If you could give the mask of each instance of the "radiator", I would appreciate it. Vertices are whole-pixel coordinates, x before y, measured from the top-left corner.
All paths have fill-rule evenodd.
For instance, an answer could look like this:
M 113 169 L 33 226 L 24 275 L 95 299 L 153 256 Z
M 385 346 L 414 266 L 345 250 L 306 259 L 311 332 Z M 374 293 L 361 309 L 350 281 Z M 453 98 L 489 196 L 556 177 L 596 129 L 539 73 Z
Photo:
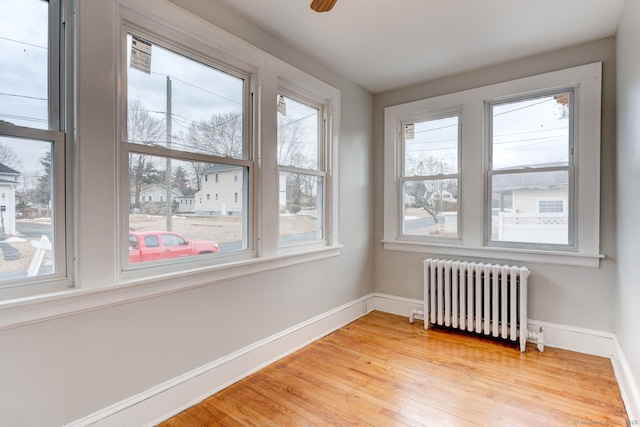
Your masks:
M 521 351 L 525 352 L 527 337 L 527 282 L 530 271 L 525 267 L 498 265 L 438 259 L 426 259 L 424 263 L 424 324 L 427 330 L 430 324 L 445 326 L 513 341 L 519 341 Z

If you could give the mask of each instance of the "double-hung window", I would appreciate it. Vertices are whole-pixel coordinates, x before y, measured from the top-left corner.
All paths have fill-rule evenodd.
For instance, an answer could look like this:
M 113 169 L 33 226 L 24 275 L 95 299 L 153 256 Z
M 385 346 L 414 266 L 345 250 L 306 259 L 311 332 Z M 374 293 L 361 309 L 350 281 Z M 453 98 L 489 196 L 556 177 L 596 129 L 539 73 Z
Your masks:
M 575 187 L 573 130 L 573 89 L 520 99 L 504 100 L 487 104 L 489 158 L 488 178 L 491 211 L 487 213 L 490 218 L 488 241 L 492 245 L 497 244 L 518 247 L 570 249 L 574 247 L 574 207 Z
M 326 175 L 325 128 L 324 108 L 322 104 L 302 97 L 290 91 L 280 90 L 277 101 L 278 118 L 277 135 L 277 148 L 279 207 L 279 246 L 288 246 L 325 240 L 325 179 Z
M 126 29 L 127 56 L 126 71 L 126 128 L 123 132 L 122 144 L 126 165 L 127 182 L 124 186 L 130 195 L 125 215 L 129 236 L 146 236 L 162 231 L 175 233 L 184 239 L 181 250 L 166 249 L 159 257 L 148 254 L 145 247 L 129 248 L 129 256 L 122 259 L 125 269 L 160 263 L 174 263 L 189 260 L 208 260 L 250 251 L 252 194 L 250 186 L 253 168 L 250 125 L 251 121 L 250 74 L 203 56 L 193 54 L 190 50 L 142 33 L 134 29 Z M 195 199 L 195 211 L 185 216 L 179 213 L 178 198 Z
M 2 261 L 0 265 L 0 289 L 3 293 L 22 292 L 29 286 L 45 287 L 66 284 L 65 187 L 65 127 L 63 109 L 63 49 L 61 45 L 65 28 L 61 0 L 2 0 L 0 18 L 0 244 Z
M 402 197 L 399 214 L 402 219 L 399 223 L 401 227 L 399 234 L 411 238 L 439 238 L 450 239 L 458 237 L 459 204 L 459 181 L 460 131 L 461 121 L 459 112 L 446 112 L 423 118 L 403 121 L 400 134 L 402 154 L 398 157 L 403 161 L 400 167 L 401 175 L 398 181 Z
M 599 252 L 601 63 L 594 63 L 393 106 L 385 107 L 384 249 L 421 252 L 443 256 L 490 258 L 505 260 L 542 262 L 597 267 L 602 256 Z

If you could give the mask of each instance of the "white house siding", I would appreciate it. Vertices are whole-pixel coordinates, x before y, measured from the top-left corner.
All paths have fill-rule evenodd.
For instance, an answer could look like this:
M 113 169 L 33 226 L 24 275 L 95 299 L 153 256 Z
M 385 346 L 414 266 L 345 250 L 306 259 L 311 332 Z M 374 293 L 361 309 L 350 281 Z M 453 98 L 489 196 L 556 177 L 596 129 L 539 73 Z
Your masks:
M 178 213 L 191 213 L 195 212 L 195 197 L 191 196 L 192 197 L 174 197 L 174 201 L 178 204 Z
M 567 193 L 563 190 L 528 190 L 526 191 L 518 191 L 514 192 L 514 209 L 519 213 L 539 213 L 539 201 L 563 200 L 563 212 L 567 213 Z
M 238 216 L 242 214 L 243 210 L 243 172 L 242 168 L 231 168 L 204 173 L 201 179 L 201 190 L 195 193 L 195 213 L 207 215 L 224 216 Z

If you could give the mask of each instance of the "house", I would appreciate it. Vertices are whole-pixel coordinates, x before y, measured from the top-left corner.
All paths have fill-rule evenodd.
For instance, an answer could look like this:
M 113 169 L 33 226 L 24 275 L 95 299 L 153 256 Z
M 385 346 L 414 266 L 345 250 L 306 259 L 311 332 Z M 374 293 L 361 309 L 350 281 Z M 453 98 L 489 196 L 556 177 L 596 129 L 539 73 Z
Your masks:
M 238 216 L 242 215 L 244 202 L 242 189 L 244 181 L 242 168 L 216 164 L 203 170 L 200 174 L 200 182 L 201 186 L 200 190 L 195 193 L 194 200 L 194 209 L 195 213 L 203 215 L 228 216 Z
M 20 183 L 20 179 L 21 173 L 12 168 L 0 163 L 0 233 L 5 235 L 12 236 L 17 234 L 16 227 L 16 188 Z
M 77 14 L 67 24 L 77 23 L 72 84 L 78 117 L 72 122 L 74 152 L 64 188 L 71 194 L 65 205 L 72 222 L 65 235 L 73 245 L 67 257 L 72 272 L 39 292 L 0 302 L 0 424 L 15 426 L 104 425 L 150 425 L 374 308 L 405 315 L 422 305 L 424 251 L 385 249 L 385 161 L 385 108 L 598 62 L 602 63 L 601 151 L 598 165 L 600 185 L 583 190 L 599 194 L 599 207 L 580 213 L 597 224 L 584 232 L 600 231 L 594 265 L 580 265 L 581 256 L 570 266 L 539 260 L 525 263 L 531 270 L 529 313 L 532 324 L 546 329 L 547 345 L 611 357 L 631 420 L 640 420 L 640 342 L 638 329 L 640 236 L 638 184 L 640 169 L 638 113 L 640 102 L 640 1 L 627 0 L 617 16 L 615 32 L 598 31 L 568 40 L 565 46 L 529 54 L 511 50 L 500 60 L 476 63 L 475 67 L 442 68 L 445 74 L 428 76 L 401 61 L 429 57 L 420 50 L 401 56 L 386 38 L 390 15 L 402 2 L 384 2 L 366 9 L 384 16 L 386 23 L 376 28 L 376 39 L 360 39 L 358 30 L 372 24 L 359 15 L 345 23 L 352 34 L 340 44 L 375 45 L 381 67 L 392 67 L 402 74 L 403 84 L 366 89 L 367 81 L 355 82 L 344 75 L 361 60 L 358 56 L 339 56 L 344 68 L 336 71 L 304 49 L 305 38 L 289 44 L 220 0 L 103 0 L 77 2 Z M 170 156 L 173 148 L 124 140 L 121 94 L 127 89 L 120 77 L 129 64 L 118 55 L 128 33 L 141 29 L 149 37 L 191 54 L 199 49 L 218 56 L 232 82 L 241 67 L 264 72 L 259 84 L 273 83 L 262 96 L 248 90 L 246 98 L 265 107 L 264 115 L 251 120 L 275 119 L 277 91 L 294 92 L 300 84 L 323 83 L 339 90 L 339 126 L 339 137 L 337 194 L 329 192 L 340 204 L 330 208 L 339 237 L 336 245 L 293 254 L 279 253 L 277 229 L 261 222 L 277 214 L 280 196 L 274 150 L 276 138 L 258 140 L 265 154 L 246 180 L 261 190 L 261 211 L 243 205 L 257 214 L 250 223 L 259 233 L 241 263 L 180 270 L 180 274 L 147 274 L 144 268 L 123 272 L 121 251 L 127 246 L 120 228 L 127 209 L 126 151 Z M 493 51 L 506 52 L 503 43 L 515 39 L 520 30 L 515 24 L 504 30 L 487 25 L 492 14 L 449 9 L 448 16 L 436 16 L 469 46 L 483 45 L 462 32 L 464 23 L 479 33 L 498 34 Z M 602 16 L 588 9 L 604 2 L 609 11 L 621 1 L 555 2 L 537 33 Z M 405 42 L 418 37 L 423 48 L 445 42 L 448 37 L 432 31 L 427 37 L 405 24 L 400 35 Z M 439 48 L 439 58 L 427 58 L 440 66 L 482 56 Z M 144 71 L 146 63 L 160 60 L 161 49 L 147 49 L 142 36 L 134 65 Z M 467 258 L 504 262 L 485 251 L 478 245 L 468 249 Z M 296 2 L 241 2 L 257 8 L 286 4 L 294 13 Z M 174 133 L 187 132 L 178 110 L 174 112 Z M 217 155 L 228 164 L 245 168 L 245 160 Z M 480 225 L 465 216 L 463 225 L 480 235 Z M 333 14 L 342 6 L 367 5 L 362 1 L 339 0 Z M 278 13 L 280 29 L 298 22 Z M 264 121 L 260 131 L 275 133 L 275 124 Z M 167 76 L 150 75 L 166 91 Z M 341 46 L 318 37 L 327 51 Z M 482 198 L 482 193 L 459 193 L 457 198 Z M 0 132 L 20 132 L 10 126 L 0 122 Z M 197 162 L 203 155 L 195 150 L 186 157 Z M 330 172 L 291 170 L 330 177 Z M 279 76 L 299 76 L 298 71 L 306 75 L 295 82 Z M 520 8 L 510 1 L 501 13 Z M 570 4 L 570 15 L 559 13 L 565 3 Z M 329 32 L 326 13 L 319 27 Z M 160 123 L 168 114 L 152 113 Z M 174 148 L 189 141 L 174 139 Z M 80 286 L 56 293 L 61 286 Z M 433 6 L 439 2 L 406 2 Z M 316 35 L 309 24 L 302 29 Z
M 178 208 L 177 213 L 195 213 L 195 196 L 179 196 L 174 198 L 174 202 L 178 203 Z
M 165 184 L 151 184 L 142 186 L 139 196 L 140 213 L 154 214 L 158 214 L 166 208 L 167 193 Z M 172 188 L 171 202 L 176 203 L 178 198 L 183 196 L 181 192 L 178 189 Z M 130 205 L 135 208 L 136 204 L 136 198 L 135 189 L 130 190 Z

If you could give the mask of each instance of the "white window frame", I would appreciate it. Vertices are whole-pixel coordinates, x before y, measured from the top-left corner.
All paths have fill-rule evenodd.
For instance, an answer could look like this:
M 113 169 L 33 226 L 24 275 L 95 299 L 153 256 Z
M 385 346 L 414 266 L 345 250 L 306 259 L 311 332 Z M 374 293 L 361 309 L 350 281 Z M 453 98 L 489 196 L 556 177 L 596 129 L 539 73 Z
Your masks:
M 120 77 L 123 87 L 119 103 L 120 109 L 121 165 L 120 169 L 122 192 L 129 192 L 129 154 L 136 153 L 187 161 L 195 161 L 228 165 L 247 169 L 246 182 L 251 183 L 247 188 L 245 197 L 253 202 L 254 198 L 253 179 L 255 164 L 253 160 L 253 130 L 251 126 L 254 108 L 253 97 L 254 90 L 253 86 L 256 70 L 245 64 L 226 55 L 214 52 L 193 40 L 188 41 L 176 35 L 172 36 L 170 30 L 151 25 L 146 26 L 125 20 L 121 26 L 120 39 L 122 52 L 120 68 Z M 242 158 L 226 157 L 175 150 L 160 146 L 150 146 L 128 141 L 126 124 L 128 100 L 127 91 L 127 81 L 128 65 L 124 59 L 126 55 L 126 43 L 128 34 L 148 41 L 154 45 L 158 45 L 174 53 L 191 59 L 211 68 L 227 73 L 243 80 L 243 133 L 245 137 Z M 253 257 L 255 252 L 255 238 L 254 215 L 250 212 L 246 213 L 243 233 L 244 249 L 223 254 L 208 255 L 196 257 L 185 257 L 168 260 L 132 264 L 128 262 L 128 235 L 129 207 L 123 201 L 121 212 L 121 254 L 120 259 L 121 267 L 120 278 L 125 279 L 142 278 L 156 272 L 166 273 L 183 270 L 190 265 L 199 267 L 240 261 Z M 214 173 L 215 183 L 219 184 L 219 173 Z M 212 196 L 208 193 L 205 200 L 210 201 Z
M 505 97 L 495 100 L 485 101 L 485 127 L 486 131 L 485 138 L 486 189 L 485 202 L 485 242 L 486 246 L 544 250 L 577 252 L 578 248 L 578 233 L 579 215 L 577 215 L 576 206 L 577 185 L 576 181 L 577 173 L 577 168 L 574 162 L 578 157 L 579 150 L 576 149 L 576 143 L 580 137 L 580 121 L 576 114 L 579 109 L 576 100 L 576 89 L 574 84 L 548 91 L 544 91 L 540 93 L 529 93 L 525 96 L 519 95 Z M 515 242 L 494 240 L 490 238 L 492 231 L 492 177 L 502 174 L 535 173 L 553 172 L 555 171 L 566 171 L 568 176 L 568 197 L 569 201 L 568 216 L 567 244 L 546 244 L 527 242 Z M 568 93 L 570 101 L 569 122 L 569 133 L 567 151 L 568 161 L 566 165 L 550 167 L 533 166 L 524 168 L 520 167 L 509 167 L 498 169 L 493 169 L 491 155 L 493 148 L 493 118 L 491 114 L 491 106 L 550 96 Z
M 426 112 L 425 114 L 413 115 L 413 114 L 408 117 L 402 117 L 397 125 L 399 134 L 397 136 L 400 142 L 398 146 L 399 151 L 398 156 L 398 192 L 401 199 L 397 205 L 397 218 L 399 219 L 397 232 L 398 240 L 452 243 L 461 243 L 461 209 L 463 198 L 461 194 L 462 185 L 461 183 L 462 175 L 461 171 L 463 166 L 461 152 L 462 154 L 462 111 L 460 107 L 454 107 L 446 109 Z M 404 233 L 403 218 L 405 211 L 403 199 L 403 183 L 416 180 L 444 180 L 446 179 L 457 179 L 458 185 L 457 237 L 443 237 L 435 235 L 413 235 Z M 405 175 L 406 148 L 404 130 L 406 125 L 421 122 L 446 118 L 456 116 L 458 119 L 458 151 L 457 155 L 458 169 L 456 173 L 435 175 L 419 176 L 409 176 Z
M 284 253 L 299 250 L 300 247 L 311 248 L 331 245 L 333 234 L 331 216 L 333 195 L 332 161 L 332 147 L 331 122 L 330 105 L 329 101 L 289 82 L 280 80 L 277 93 L 318 110 L 318 161 L 316 169 L 309 169 L 277 164 L 278 174 L 275 181 L 279 182 L 280 172 L 286 172 L 295 173 L 323 178 L 322 193 L 316 196 L 322 199 L 322 209 L 318 211 L 319 226 L 322 231 L 322 237 L 316 240 L 297 243 L 278 244 L 279 252 Z M 279 198 L 278 194 L 277 208 L 278 227 L 277 225 L 278 235 L 280 229 Z M 277 98 L 274 96 L 274 106 Z
M 604 257 L 599 251 L 600 199 L 600 155 L 602 62 L 597 62 L 580 66 L 440 96 L 385 108 L 384 157 L 384 249 L 425 253 L 442 256 L 476 257 L 524 262 L 538 262 L 589 267 L 598 267 L 600 259 Z M 574 134 L 575 140 L 574 153 L 577 157 L 575 189 L 575 250 L 566 250 L 488 245 L 486 239 L 490 209 L 488 189 L 488 149 L 485 128 L 485 103 L 515 97 L 526 97 L 536 93 L 574 89 Z M 462 160 L 464 167 L 461 171 L 461 241 L 452 243 L 401 239 L 398 234 L 400 217 L 398 207 L 402 196 L 398 191 L 398 125 L 404 117 L 462 106 Z
M 339 225 L 338 148 L 340 128 L 340 90 L 296 68 L 169 2 L 150 0 L 105 0 L 105 4 L 83 3 L 66 25 L 67 30 L 76 18 L 81 24 L 77 28 L 79 38 L 86 37 L 90 42 L 77 45 L 69 35 L 65 41 L 83 56 L 83 62 L 74 61 L 72 49 L 66 65 L 79 65 L 73 80 L 67 76 L 64 97 L 75 101 L 75 116 L 68 120 L 67 128 L 73 128 L 81 141 L 82 151 L 64 154 L 75 161 L 65 179 L 59 178 L 76 202 L 66 201 L 67 215 L 75 209 L 91 207 L 97 215 L 80 215 L 74 218 L 75 228 L 65 232 L 74 236 L 74 254 L 67 257 L 67 263 L 74 262 L 74 288 L 64 292 L 24 293 L 0 301 L 0 329 L 22 325 L 179 291 L 196 288 L 304 263 L 312 262 L 340 255 Z M 149 270 L 123 272 L 121 255 L 128 250 L 128 238 L 123 219 L 129 205 L 128 172 L 121 169 L 128 161 L 120 147 L 124 122 L 121 72 L 124 60 L 121 56 L 123 25 L 133 26 L 188 47 L 190 52 L 200 52 L 226 63 L 237 63 L 251 69 L 254 80 L 252 99 L 254 113 L 251 123 L 255 164 L 253 176 L 248 178 L 253 187 L 251 214 L 255 232 L 250 243 L 255 247 L 246 253 L 246 258 L 231 262 L 155 266 Z M 274 101 L 281 81 L 293 84 L 326 101 L 328 120 L 327 149 L 329 153 L 326 188 L 327 192 L 327 239 L 324 245 L 299 247 L 284 252 L 278 247 L 277 214 L 278 192 L 275 142 L 276 138 L 276 107 Z M 97 196 L 93 188 L 106 180 L 117 184 Z M 75 185 L 71 173 L 78 174 L 84 185 Z M 99 85 L 95 80 L 96 73 L 103 73 Z M 68 146 L 75 149 L 77 145 L 67 141 Z M 101 245 L 94 245 L 99 236 Z M 64 155 L 55 159 L 63 161 Z
M 68 245 L 70 238 L 66 225 L 71 219 L 71 201 L 66 195 L 72 187 L 72 182 L 66 179 L 66 170 L 70 158 L 66 131 L 71 125 L 73 118 L 67 114 L 66 106 L 73 98 L 71 74 L 64 71 L 72 68 L 72 55 L 68 53 L 73 45 L 73 21 L 67 18 L 73 13 L 70 2 L 58 0 L 47 0 L 49 7 L 48 19 L 49 23 L 48 52 L 48 129 L 42 129 L 15 125 L 0 120 L 0 136 L 51 142 L 52 162 L 51 166 L 53 199 L 52 203 L 53 259 L 54 274 L 7 280 L 0 283 L 0 299 L 72 287 L 71 274 L 72 269 L 71 258 L 72 247 Z

